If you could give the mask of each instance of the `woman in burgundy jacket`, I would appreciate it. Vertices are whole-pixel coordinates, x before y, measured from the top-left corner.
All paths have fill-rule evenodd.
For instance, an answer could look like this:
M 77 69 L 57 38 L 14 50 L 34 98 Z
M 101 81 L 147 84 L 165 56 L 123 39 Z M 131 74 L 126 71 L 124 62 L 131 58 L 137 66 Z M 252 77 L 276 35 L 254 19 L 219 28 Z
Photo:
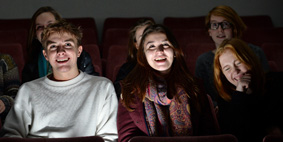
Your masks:
M 207 95 L 203 93 L 198 84 L 199 84 L 189 72 L 185 62 L 183 53 L 172 34 L 167 28 L 162 25 L 156 24 L 148 27 L 144 30 L 139 48 L 138 49 L 137 58 L 138 62 L 134 69 L 130 73 L 122 82 L 122 95 L 119 103 L 117 123 L 118 129 L 118 142 L 126 142 L 136 136 L 157 136 L 164 137 L 183 136 L 208 135 L 219 134 L 219 128 L 214 112 L 210 106 L 210 105 Z

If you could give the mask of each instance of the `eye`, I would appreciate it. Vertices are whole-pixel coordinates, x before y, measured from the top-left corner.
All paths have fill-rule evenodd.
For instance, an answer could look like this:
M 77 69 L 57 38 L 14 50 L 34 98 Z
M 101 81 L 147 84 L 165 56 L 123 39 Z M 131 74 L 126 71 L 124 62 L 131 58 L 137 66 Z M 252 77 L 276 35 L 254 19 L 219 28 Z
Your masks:
M 225 69 L 224 67 L 224 71 L 226 71 L 226 72 L 230 70 L 230 67 L 226 67 Z
M 165 44 L 164 42 L 163 47 L 166 48 L 170 47 L 170 44 L 166 43 Z
M 49 48 L 49 50 L 53 51 L 57 49 L 57 46 L 55 45 L 50 45 Z
M 148 49 L 152 49 L 156 47 L 153 45 L 150 45 L 148 48 Z
M 42 26 L 37 26 L 36 29 L 37 31 L 42 30 L 45 28 Z
M 223 23 L 222 21 L 223 28 L 226 29 L 231 28 L 231 24 L 229 22 L 225 21 Z
M 213 29 L 217 29 L 218 27 L 218 23 L 211 23 L 211 27 L 209 28 Z
M 240 61 L 236 61 L 235 64 L 237 66 L 238 66 L 242 63 Z

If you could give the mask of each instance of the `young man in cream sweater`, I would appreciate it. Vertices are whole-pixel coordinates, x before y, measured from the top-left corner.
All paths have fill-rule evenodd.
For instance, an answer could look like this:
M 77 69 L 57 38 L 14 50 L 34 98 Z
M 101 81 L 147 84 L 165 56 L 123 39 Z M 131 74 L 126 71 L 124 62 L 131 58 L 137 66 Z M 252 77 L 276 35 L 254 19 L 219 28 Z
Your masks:
M 3 128 L 6 137 L 17 137 L 30 138 L 34 137 L 55 138 L 91 136 L 100 136 L 106 141 L 115 141 L 117 137 L 116 119 L 117 115 L 117 107 L 118 103 L 112 82 L 104 77 L 92 76 L 78 70 L 77 65 L 77 59 L 80 55 L 82 51 L 81 41 L 82 35 L 80 29 L 67 22 L 60 21 L 47 27 L 42 34 L 42 43 L 44 47 L 43 54 L 52 67 L 52 74 L 46 76 L 22 85 L 17 95 L 14 106 L 9 113 Z

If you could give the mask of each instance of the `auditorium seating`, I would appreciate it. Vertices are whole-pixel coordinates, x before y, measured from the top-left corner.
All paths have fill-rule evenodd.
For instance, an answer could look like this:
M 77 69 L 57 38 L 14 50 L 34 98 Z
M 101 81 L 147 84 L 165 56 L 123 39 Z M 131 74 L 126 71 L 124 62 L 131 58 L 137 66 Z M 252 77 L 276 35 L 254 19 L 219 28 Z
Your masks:
M 141 18 L 148 18 L 154 20 L 152 17 L 112 17 L 105 19 L 103 26 L 101 42 L 99 40 L 95 19 L 90 17 L 84 17 L 80 18 L 66 18 L 66 20 L 82 27 L 83 33 L 82 45 L 87 52 L 91 55 L 95 69 L 100 75 L 108 77 L 114 80 L 121 64 L 121 62 L 117 63 L 117 67 L 112 67 L 114 62 L 107 61 L 113 58 L 117 61 L 126 61 L 125 48 L 122 49 L 124 53 L 121 53 L 117 51 L 108 58 L 110 47 L 127 46 L 129 38 L 129 29 Z M 162 23 L 170 29 L 178 42 L 180 47 L 183 49 L 188 66 L 190 71 L 194 74 L 195 63 L 198 56 L 203 53 L 214 49 L 213 41 L 212 40 L 205 29 L 204 24 L 205 16 L 199 16 L 195 17 L 165 17 Z M 283 31 L 283 27 L 274 27 L 271 18 L 267 15 L 257 15 L 253 16 L 240 16 L 249 28 L 244 32 L 242 39 L 247 42 L 260 46 L 264 51 L 266 55 L 272 71 L 283 71 L 282 62 L 280 56 L 282 56 Z M 20 56 L 14 57 L 20 71 L 23 67 L 23 63 L 27 60 L 27 46 L 26 48 L 28 32 L 30 25 L 30 19 L 26 19 L 0 19 L 0 42 L 1 48 L 4 46 L 13 46 L 13 48 L 3 50 L 3 52 L 9 52 L 13 51 L 15 47 L 19 47 L 23 51 L 17 51 L 22 53 L 24 58 L 23 62 L 19 62 L 18 58 L 22 58 Z M 109 68 L 112 68 L 113 73 L 109 73 Z M 16 54 L 12 53 L 12 58 Z
M 98 72 L 100 75 L 101 76 L 103 75 L 102 68 L 102 63 L 100 55 L 100 53 L 98 45 L 94 44 L 86 44 L 88 45 L 83 45 L 83 49 L 89 53 L 92 59 L 92 63 L 96 72 Z
M 153 20 L 153 18 L 151 17 L 108 17 L 110 18 L 106 18 L 103 25 L 102 36 L 102 42 L 104 42 L 104 40 L 105 34 L 108 29 L 127 29 L 129 30 L 139 19 L 144 18 L 148 18 Z
M 281 43 L 266 43 L 262 44 L 262 48 L 266 56 L 268 61 L 270 62 L 274 62 L 275 63 L 275 67 L 273 66 L 271 66 L 274 71 L 283 71 L 283 42 Z
M 82 137 L 76 137 L 60 138 L 14 138 L 4 137 L 0 138 L 0 142 L 104 142 L 103 138 L 99 136 L 86 136 Z
M 188 136 L 170 137 L 156 137 L 142 136 L 138 136 L 134 137 L 129 141 L 132 142 L 238 142 L 237 138 L 233 135 L 229 134 L 220 134 L 222 135 L 217 135 L 199 136 Z
M 126 62 L 127 56 L 128 51 L 127 46 L 121 45 L 112 45 L 109 50 L 109 54 L 107 58 L 106 65 L 106 72 L 105 76 L 110 79 L 110 80 L 114 82 L 116 78 L 116 76 L 121 66 Z
M 128 43 L 129 39 L 129 30 L 127 29 L 118 29 L 114 28 L 116 29 L 108 29 L 105 34 L 104 40 L 105 40 L 102 44 L 101 46 L 102 50 L 102 57 L 103 59 L 107 59 L 109 50 L 111 45 L 125 45 L 125 47 Z
M 197 59 L 201 54 L 212 50 L 215 49 L 215 45 L 212 43 L 208 43 L 197 42 L 193 43 L 189 43 L 182 49 L 184 53 L 186 62 L 189 69 L 192 74 L 195 74 L 195 66 Z
M 263 138 L 263 142 L 283 142 L 283 135 L 268 135 Z
M 187 44 L 195 42 L 208 43 L 213 43 L 213 42 L 207 32 L 203 29 L 173 29 L 175 30 L 171 30 L 173 35 L 174 35 L 178 43 L 181 48 L 184 48 Z
M 25 60 L 27 59 L 27 46 L 26 48 L 27 42 L 27 30 L 23 29 L 13 29 L 9 30 L 0 30 L 0 43 L 2 44 L 19 43 L 21 45 L 22 51 L 21 51 L 23 55 Z
M 195 17 L 165 17 L 163 21 L 163 24 L 172 30 L 177 29 L 205 29 L 205 16 L 199 16 Z M 270 16 L 268 15 L 254 15 L 252 16 L 240 16 L 245 24 L 246 24 L 248 28 L 272 28 L 274 27 Z
M 82 18 L 66 18 L 67 21 L 72 23 L 77 26 L 80 26 L 82 28 L 83 34 L 82 44 L 84 45 L 87 44 L 99 44 L 99 40 L 98 36 L 97 27 L 95 21 L 95 19 L 90 17 L 86 17 Z
M 163 21 L 163 24 L 169 28 L 170 30 L 179 29 L 205 29 L 205 18 L 204 16 L 201 16 L 197 17 L 165 17 Z

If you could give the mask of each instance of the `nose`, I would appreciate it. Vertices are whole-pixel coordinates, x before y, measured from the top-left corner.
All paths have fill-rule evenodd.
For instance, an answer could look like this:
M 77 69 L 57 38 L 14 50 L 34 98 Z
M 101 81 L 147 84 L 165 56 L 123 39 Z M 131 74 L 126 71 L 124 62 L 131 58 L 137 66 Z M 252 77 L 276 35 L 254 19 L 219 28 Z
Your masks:
M 64 55 L 65 54 L 65 50 L 63 45 L 62 47 L 61 45 L 57 47 L 57 53 L 60 57 L 60 55 Z
M 223 31 L 222 24 L 219 24 L 218 29 L 216 29 L 220 32 L 222 32 Z
M 157 51 L 163 52 L 164 50 L 164 49 L 163 45 L 159 45 L 157 49 Z

